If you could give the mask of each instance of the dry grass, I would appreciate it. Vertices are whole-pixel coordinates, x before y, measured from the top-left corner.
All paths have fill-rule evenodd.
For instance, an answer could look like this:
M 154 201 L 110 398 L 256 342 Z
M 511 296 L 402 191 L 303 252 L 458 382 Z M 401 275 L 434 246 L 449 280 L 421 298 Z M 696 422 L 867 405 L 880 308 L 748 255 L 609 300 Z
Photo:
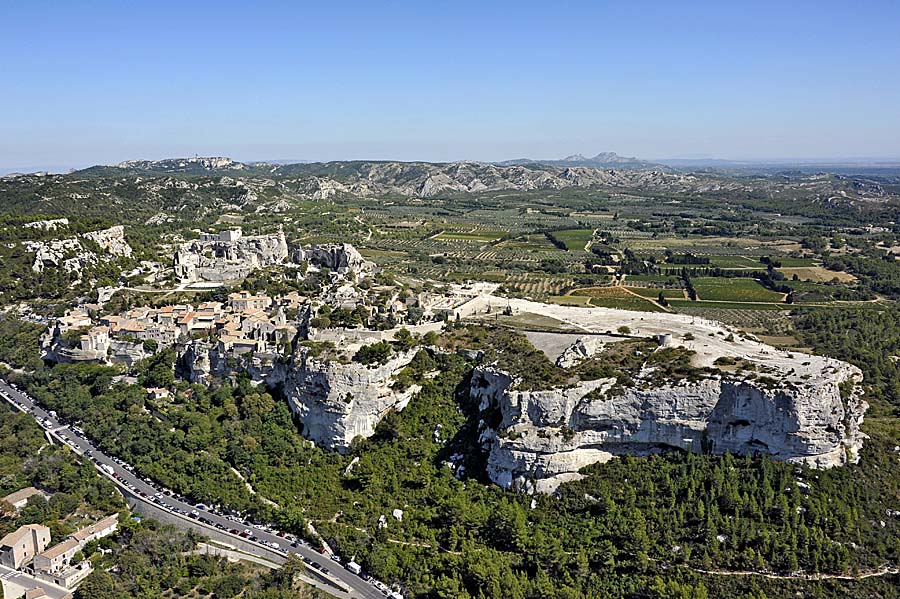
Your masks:
M 856 277 L 849 273 L 838 271 L 832 271 L 820 266 L 809 266 L 805 267 L 794 267 L 780 268 L 779 270 L 790 280 L 795 273 L 801 281 L 820 282 L 828 282 L 836 278 L 841 282 L 851 282 L 856 281 Z

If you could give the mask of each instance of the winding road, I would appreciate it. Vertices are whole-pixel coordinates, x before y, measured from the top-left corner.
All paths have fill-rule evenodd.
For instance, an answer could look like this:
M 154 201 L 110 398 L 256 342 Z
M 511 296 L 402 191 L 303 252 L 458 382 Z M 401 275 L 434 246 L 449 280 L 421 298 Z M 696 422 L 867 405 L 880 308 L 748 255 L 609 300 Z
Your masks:
M 76 454 L 89 458 L 101 474 L 114 482 L 122 493 L 133 502 L 143 502 L 145 506 L 169 516 L 164 521 L 183 529 L 203 530 L 209 536 L 219 539 L 268 561 L 284 562 L 290 553 L 296 553 L 308 567 L 305 581 L 341 599 L 380 599 L 387 597 L 402 599 L 401 595 L 375 579 L 366 579 L 349 571 L 338 562 L 324 555 L 305 541 L 269 527 L 254 524 L 194 504 L 150 480 L 138 477 L 131 466 L 102 452 L 76 428 L 62 422 L 58 418 L 38 405 L 26 394 L 0 379 L 0 397 L 19 411 L 30 414 L 44 430 L 49 439 L 68 445 Z

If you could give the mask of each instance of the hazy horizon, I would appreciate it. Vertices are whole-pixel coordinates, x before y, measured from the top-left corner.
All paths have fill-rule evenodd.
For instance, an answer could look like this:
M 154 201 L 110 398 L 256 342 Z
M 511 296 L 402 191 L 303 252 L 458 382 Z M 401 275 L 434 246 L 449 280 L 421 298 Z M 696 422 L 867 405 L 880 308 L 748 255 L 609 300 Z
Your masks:
M 811 166 L 844 165 L 886 165 L 900 167 L 900 157 L 857 156 L 831 157 L 805 157 L 737 158 L 714 156 L 679 156 L 657 157 L 630 156 L 615 151 L 620 156 L 630 157 L 664 164 L 668 162 L 719 162 L 752 165 L 807 165 Z M 203 157 L 228 157 L 238 162 L 249 163 L 276 163 L 283 164 L 316 163 L 348 161 L 381 161 L 442 163 L 446 162 L 471 161 L 493 163 L 526 158 L 541 161 L 560 160 L 570 155 L 581 154 L 588 158 L 592 157 L 601 152 L 576 152 L 555 156 L 513 156 L 484 160 L 468 158 L 460 158 L 453 160 L 431 160 L 420 158 L 406 159 L 374 156 L 337 158 L 322 160 L 302 158 L 252 158 L 231 156 L 226 153 L 210 153 L 196 156 Z M 10 166 L 0 165 L 0 176 L 15 173 L 51 172 L 55 174 L 97 166 L 113 166 L 125 161 L 140 160 L 157 160 L 190 158 L 195 155 L 163 155 L 150 157 L 125 157 L 114 161 L 63 165 L 57 164 Z

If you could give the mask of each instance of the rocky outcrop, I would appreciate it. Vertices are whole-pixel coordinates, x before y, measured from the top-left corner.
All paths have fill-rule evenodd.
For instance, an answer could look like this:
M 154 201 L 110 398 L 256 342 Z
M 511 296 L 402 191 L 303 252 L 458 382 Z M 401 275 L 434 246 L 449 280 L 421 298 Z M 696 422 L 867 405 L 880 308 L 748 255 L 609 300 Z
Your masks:
M 196 240 L 182 244 L 175 256 L 174 263 L 175 275 L 183 282 L 208 281 L 226 281 L 244 278 L 256 269 L 285 263 L 289 256 L 288 246 L 283 232 L 269 235 L 239 237 L 235 239 L 220 239 Z
M 194 157 L 190 158 L 179 158 L 154 161 L 150 160 L 130 160 L 119 163 L 116 168 L 143 170 L 159 172 L 182 172 L 228 170 L 240 170 L 247 168 L 245 164 L 235 161 L 227 157 Z
M 865 436 L 858 430 L 867 406 L 853 391 L 842 397 L 842 391 L 852 388 L 863 379 L 859 368 L 833 359 L 803 355 L 802 361 L 819 375 L 805 378 L 787 376 L 776 383 L 774 378 L 716 374 L 694 383 L 672 381 L 666 384 L 645 384 L 637 379 L 633 386 L 622 388 L 613 378 L 584 382 L 572 387 L 532 391 L 516 391 L 516 379 L 494 367 L 478 367 L 472 376 L 471 393 L 498 425 L 483 430 L 481 439 L 489 453 L 487 470 L 491 479 L 502 487 L 550 493 L 562 482 L 579 478 L 579 468 L 608 460 L 618 454 L 645 454 L 671 449 L 699 452 L 750 454 L 766 454 L 781 460 L 825 469 L 857 460 Z
M 291 409 L 302 423 L 304 436 L 324 448 L 342 452 L 349 448 L 354 438 L 372 436 L 377 425 L 388 411 L 402 409 L 419 389 L 416 385 L 400 392 L 392 387 L 394 376 L 412 360 L 414 352 L 397 354 L 384 365 L 372 367 L 357 363 L 342 363 L 332 360 L 319 360 L 302 352 L 287 377 L 284 389 Z
M 85 233 L 83 237 L 96 243 L 106 252 L 114 256 L 121 256 L 130 257 L 132 254 L 132 249 L 126 241 L 124 237 L 124 227 L 120 224 L 107 229 Z
M 604 346 L 603 342 L 596 337 L 585 337 L 579 339 L 573 344 L 565 349 L 556 361 L 557 366 L 564 368 L 570 368 L 587 359 L 592 356 Z
M 358 275 L 372 270 L 375 266 L 373 262 L 367 261 L 363 257 L 353 245 L 346 243 L 341 244 L 322 244 L 299 249 L 295 254 L 295 262 L 301 262 L 305 260 L 319 268 L 325 268 L 343 275 L 353 272 Z
M 370 437 L 383 417 L 391 410 L 402 410 L 420 387 L 415 385 L 401 390 L 393 388 L 395 377 L 414 357 L 415 351 L 399 353 L 383 365 L 369 366 L 359 363 L 317 358 L 310 355 L 308 349 L 301 346 L 289 360 L 280 355 L 255 352 L 240 354 L 225 351 L 220 343 L 193 340 L 175 348 L 179 354 L 179 374 L 192 382 L 207 384 L 213 379 L 224 379 L 235 376 L 239 372 L 247 372 L 254 383 L 263 384 L 270 388 L 281 386 L 291 409 L 302 425 L 302 435 L 328 450 L 346 451 L 355 437 Z
M 25 223 L 23 226 L 26 228 L 36 229 L 48 231 L 53 231 L 59 228 L 67 227 L 69 224 L 68 218 L 60 218 L 58 219 L 42 220 Z
M 97 256 L 92 252 L 87 252 L 76 238 L 69 238 L 46 241 L 29 241 L 23 242 L 26 251 L 35 254 L 32 270 L 39 273 L 43 272 L 45 268 L 55 268 L 64 267 L 67 272 L 80 272 L 85 265 L 97 264 Z
M 236 376 L 238 372 L 246 372 L 254 383 L 262 383 L 271 388 L 284 383 L 291 369 L 290 362 L 281 355 L 267 352 L 248 352 L 239 354 L 228 350 L 219 342 L 211 342 L 199 340 L 192 340 L 186 343 L 177 345 L 176 350 L 179 355 L 178 366 L 181 376 L 194 383 L 210 384 L 211 379 L 224 379 Z
M 79 238 L 75 237 L 45 241 L 23 241 L 26 251 L 34 253 L 35 257 L 32 269 L 36 272 L 43 272 L 45 268 L 64 268 L 66 272 L 80 275 L 84 268 L 98 264 L 101 260 L 110 261 L 118 257 L 131 257 L 132 249 L 125 240 L 123 226 L 119 225 L 107 229 L 84 233 L 81 237 L 97 244 L 102 252 L 100 255 L 86 248 Z M 53 223 L 68 222 L 65 218 L 55 221 L 36 221 L 36 223 Z M 43 225 L 35 228 L 45 228 Z

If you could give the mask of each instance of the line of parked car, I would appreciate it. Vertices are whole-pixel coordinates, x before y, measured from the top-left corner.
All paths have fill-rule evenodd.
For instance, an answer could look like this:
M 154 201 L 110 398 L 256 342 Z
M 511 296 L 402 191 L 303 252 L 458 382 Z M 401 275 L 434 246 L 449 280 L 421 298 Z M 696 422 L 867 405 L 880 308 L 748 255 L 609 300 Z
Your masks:
M 297 548 L 304 546 L 326 555 L 325 547 L 315 547 L 306 540 L 276 529 L 271 525 L 252 522 L 237 512 L 230 510 L 219 511 L 202 503 L 194 505 L 194 509 L 186 510 L 170 502 L 174 500 L 186 505 L 193 505 L 190 500 L 169 489 L 160 486 L 148 477 L 140 478 L 134 467 L 115 455 L 107 458 L 140 480 L 156 492 L 149 494 L 124 478 L 112 467 L 95 456 L 92 449 L 83 450 L 83 455 L 133 493 L 174 513 L 193 519 L 222 531 L 263 545 L 285 556 L 289 554 L 288 547 Z M 386 584 L 370 576 L 354 560 L 344 561 L 338 554 L 331 554 L 330 559 L 378 589 L 383 595 L 392 599 L 403 599 L 403 595 L 393 590 Z M 54 411 L 47 411 L 49 417 L 39 418 L 33 414 L 40 425 L 47 431 L 54 428 L 53 418 L 57 421 L 57 427 L 64 427 L 89 448 L 94 446 L 79 426 L 66 424 Z M 333 574 L 328 568 L 302 554 L 296 553 L 306 565 L 325 575 Z M 0 395 L 23 411 L 31 413 L 31 408 L 0 390 Z M 275 541 L 268 541 L 258 538 L 257 531 L 263 531 L 284 539 L 284 545 Z M 62 429 L 55 432 L 63 441 L 77 450 L 81 449 Z M 210 519 L 207 514 L 225 519 L 244 528 L 230 527 Z M 8 383 L 11 387 L 34 403 L 33 399 L 13 384 Z

